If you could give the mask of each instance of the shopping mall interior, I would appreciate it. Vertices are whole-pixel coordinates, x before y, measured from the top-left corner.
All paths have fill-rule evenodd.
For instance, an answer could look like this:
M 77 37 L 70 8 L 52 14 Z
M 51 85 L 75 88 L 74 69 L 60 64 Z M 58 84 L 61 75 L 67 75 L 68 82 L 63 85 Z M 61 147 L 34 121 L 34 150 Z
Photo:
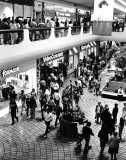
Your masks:
M 126 128 L 125 124 L 126 116 L 126 0 L 21 0 L 0 0 L 0 160 L 126 160 Z

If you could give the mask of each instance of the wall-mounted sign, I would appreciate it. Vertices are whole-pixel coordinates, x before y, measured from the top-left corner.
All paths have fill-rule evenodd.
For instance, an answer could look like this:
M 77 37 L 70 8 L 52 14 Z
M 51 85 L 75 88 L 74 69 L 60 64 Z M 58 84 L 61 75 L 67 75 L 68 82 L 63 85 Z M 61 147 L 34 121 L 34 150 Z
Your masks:
M 19 67 L 17 67 L 7 70 L 3 70 L 3 77 L 13 74 L 19 72 Z
M 54 54 L 44 57 L 43 58 L 43 62 L 47 62 L 51 61 L 55 59 L 57 59 L 61 57 L 63 57 L 63 52 Z
M 65 17 L 70 17 L 72 15 L 70 13 L 60 12 L 56 12 L 56 16 L 60 17 L 58 16 Z
M 84 45 L 82 47 L 81 45 L 81 50 L 86 50 L 87 47 Z
M 92 16 L 92 20 L 95 21 L 112 21 L 113 19 L 114 4 L 114 0 L 94 0 L 94 12 Z
M 42 2 L 37 1 L 33 2 L 35 3 L 34 6 L 35 11 L 40 12 L 42 11 Z
M 94 12 L 91 19 L 92 19 L 93 23 L 93 34 L 98 35 L 110 36 L 112 32 L 112 23 L 113 19 L 114 5 L 114 0 L 94 0 Z

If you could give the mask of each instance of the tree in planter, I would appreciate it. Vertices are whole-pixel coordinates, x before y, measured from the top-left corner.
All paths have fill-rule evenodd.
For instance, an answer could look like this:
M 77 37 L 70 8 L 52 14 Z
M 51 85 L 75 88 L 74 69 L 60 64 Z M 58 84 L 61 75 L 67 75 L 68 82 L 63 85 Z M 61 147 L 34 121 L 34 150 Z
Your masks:
M 116 62 L 116 67 L 123 69 L 126 67 L 126 58 L 124 57 L 117 57 Z

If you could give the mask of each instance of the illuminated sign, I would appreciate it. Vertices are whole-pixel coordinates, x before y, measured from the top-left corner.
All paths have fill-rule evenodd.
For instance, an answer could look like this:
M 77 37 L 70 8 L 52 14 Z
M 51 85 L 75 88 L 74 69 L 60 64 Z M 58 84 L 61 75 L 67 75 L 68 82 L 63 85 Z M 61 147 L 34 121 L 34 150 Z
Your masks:
M 66 17 L 70 17 L 72 15 L 70 13 L 60 12 L 56 12 L 56 15 L 59 16 Z
M 92 20 L 95 21 L 112 21 L 113 19 L 114 4 L 114 0 L 95 0 L 94 3 L 94 12 L 92 16 Z
M 85 50 L 86 48 L 85 44 L 84 46 L 81 46 L 81 50 Z
M 3 77 L 7 76 L 11 74 L 19 72 L 19 67 L 17 67 L 7 70 L 3 70 Z
M 42 10 L 42 2 L 35 1 L 34 7 L 35 9 L 35 11 L 41 12 Z
M 57 59 L 61 57 L 63 57 L 63 52 L 55 54 L 54 54 L 44 57 L 43 56 L 43 61 L 46 62 L 53 61 L 51 60 Z

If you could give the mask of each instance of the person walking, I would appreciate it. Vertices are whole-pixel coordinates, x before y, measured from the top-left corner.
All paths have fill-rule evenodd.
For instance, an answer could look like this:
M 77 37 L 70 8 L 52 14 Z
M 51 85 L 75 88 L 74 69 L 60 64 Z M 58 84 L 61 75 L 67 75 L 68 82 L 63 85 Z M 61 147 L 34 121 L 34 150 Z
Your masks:
M 40 100 L 39 98 L 41 108 L 41 112 L 42 120 L 44 120 L 44 112 L 46 108 L 47 102 L 46 96 L 43 90 L 40 95 Z
M 16 102 L 16 96 L 17 96 L 14 90 L 13 89 L 10 95 L 10 100 L 9 104 L 10 108 L 12 121 L 11 125 L 14 125 L 15 123 L 15 119 L 16 119 L 18 123 L 18 117 L 16 115 L 16 111 L 18 111 L 17 105 Z
M 94 134 L 91 128 L 90 129 L 91 123 L 92 122 L 87 122 L 86 126 L 83 127 L 82 132 L 82 136 L 85 140 L 84 154 L 85 153 L 87 153 L 90 148 L 91 150 L 91 146 L 89 145 L 90 139 L 91 134 L 93 137 L 94 135 Z
M 19 100 L 21 100 L 21 116 L 23 113 L 24 108 L 26 111 L 26 96 L 23 89 L 22 91 L 21 89 L 21 93 L 19 97 Z
M 117 121 L 118 108 L 118 104 L 116 103 L 115 103 L 115 107 L 113 109 L 112 114 L 115 125 Z
M 117 160 L 117 155 L 118 153 L 120 140 L 118 136 L 117 137 L 117 132 L 113 132 L 115 133 L 110 137 L 109 144 L 108 154 L 109 152 L 111 156 L 111 160 Z
M 56 111 L 55 112 L 56 114 L 55 127 L 57 126 L 57 123 L 60 118 L 60 114 L 62 113 L 62 108 L 60 106 L 56 106 Z
M 96 122 L 97 124 L 101 123 L 101 114 L 103 110 L 103 105 L 102 107 L 101 102 L 98 102 L 97 106 L 96 104 L 95 115 Z
M 122 139 L 122 134 L 124 126 L 125 121 L 123 117 L 120 118 L 119 127 L 119 137 L 121 141 Z
M 35 108 L 37 107 L 36 100 L 34 94 L 31 94 L 30 101 L 30 119 L 35 119 Z
M 47 135 L 48 133 L 50 128 L 50 124 L 53 119 L 52 114 L 49 110 L 48 107 L 47 109 L 44 116 L 46 128 L 45 133 L 44 132 L 43 137 L 46 137 L 47 139 Z
M 26 116 L 29 117 L 30 104 L 30 95 L 28 93 L 26 96 Z
M 100 146 L 101 150 L 100 153 L 102 154 L 105 148 L 106 143 L 107 145 L 108 139 L 108 134 L 106 130 L 102 128 L 101 128 L 98 134 L 98 135 L 100 142 Z

